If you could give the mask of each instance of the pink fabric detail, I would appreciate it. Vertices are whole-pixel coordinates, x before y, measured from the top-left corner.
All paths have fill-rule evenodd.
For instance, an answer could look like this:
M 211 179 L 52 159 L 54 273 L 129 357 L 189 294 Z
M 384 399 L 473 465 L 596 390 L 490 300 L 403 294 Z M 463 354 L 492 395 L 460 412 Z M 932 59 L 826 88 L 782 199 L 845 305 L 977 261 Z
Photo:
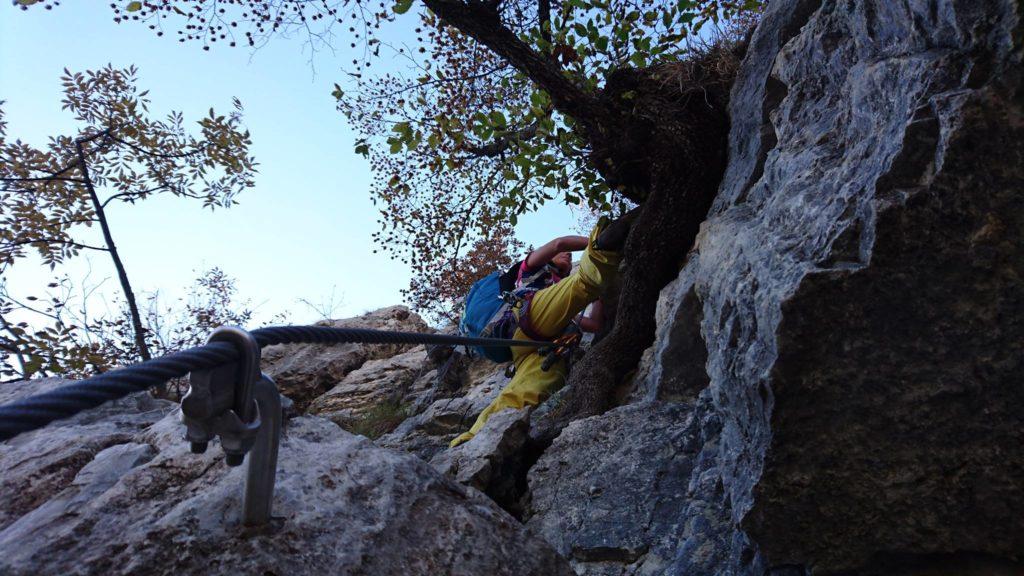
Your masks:
M 527 266 L 527 262 L 529 255 L 521 263 L 518 270 L 515 285 L 517 289 L 522 287 L 523 277 L 524 275 L 529 276 L 534 270 Z M 562 278 L 557 274 L 552 272 L 550 275 L 550 281 L 549 285 L 559 282 Z

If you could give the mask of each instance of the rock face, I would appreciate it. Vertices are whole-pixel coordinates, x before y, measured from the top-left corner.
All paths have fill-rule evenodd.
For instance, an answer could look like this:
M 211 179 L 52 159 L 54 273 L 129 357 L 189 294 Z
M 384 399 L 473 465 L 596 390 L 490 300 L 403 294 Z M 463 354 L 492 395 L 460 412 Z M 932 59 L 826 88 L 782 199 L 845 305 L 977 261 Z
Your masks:
M 691 259 L 661 304 L 668 321 L 661 326 L 644 392 L 647 399 L 684 397 L 693 382 L 707 381 L 694 403 L 705 439 L 690 481 L 691 498 L 680 519 L 690 525 L 668 574 L 759 574 L 771 567 L 812 566 L 815 574 L 836 572 L 885 573 L 971 557 L 994 563 L 1024 560 L 1024 388 L 1020 384 L 1024 366 L 1024 105 L 1021 82 L 1022 4 L 1009 0 L 933 0 L 838 2 L 779 0 L 772 2 L 754 38 L 733 92 L 729 167 L 718 198 Z M 696 334 L 704 341 L 706 373 L 686 375 L 678 368 L 692 365 Z
M 72 484 L 96 457 L 110 447 L 129 442 L 133 436 L 162 418 L 174 408 L 174 403 L 154 399 L 142 392 L 66 419 L 58 421 L 43 429 L 23 434 L 0 445 L 0 512 L 0 529 L 4 529 L 20 517 L 46 502 L 49 498 Z M 0 405 L 57 388 L 70 382 L 54 378 L 0 384 Z
M 282 445 L 274 523 L 261 532 L 237 526 L 243 471 L 225 469 L 217 449 L 201 456 L 188 455 L 170 406 L 138 396 L 0 445 L 0 573 L 510 574 L 796 576 L 809 574 L 1024 574 L 1024 124 L 1022 3 L 1012 0 L 773 0 L 753 38 L 732 94 L 730 160 L 721 191 L 687 264 L 658 304 L 658 338 L 638 371 L 628 405 L 569 425 L 529 470 L 525 529 L 477 489 L 510 506 L 531 459 L 526 415 L 510 411 L 496 415 L 482 434 L 456 451 L 445 450 L 508 381 L 494 364 L 467 364 L 439 379 L 443 351 L 362 345 L 277 347 L 265 351 L 264 366 L 303 413 L 309 407 L 345 425 L 385 403 L 408 406 L 412 415 L 378 442 L 423 458 L 377 447 L 317 416 L 294 419 Z M 336 325 L 425 332 L 423 321 L 397 306 Z M 25 392 L 0 386 L 0 402 Z M 459 481 L 448 479 L 425 463 L 427 459 Z
M 363 365 L 349 373 L 324 395 L 318 397 L 309 404 L 307 412 L 327 417 L 346 428 L 371 409 L 384 404 L 400 405 L 416 381 L 427 373 L 426 352 L 422 346 L 417 346 L 411 350 L 388 358 L 367 361 Z
M 355 343 L 339 345 L 311 345 L 301 344 L 270 346 L 263 350 L 262 363 L 263 371 L 273 378 L 281 392 L 295 402 L 297 410 L 303 411 L 312 400 L 328 391 L 341 381 L 351 372 L 359 368 L 369 360 L 388 358 L 414 347 L 408 345 L 363 344 Z M 349 328 L 363 328 L 410 332 L 430 332 L 429 328 L 421 318 L 403 306 L 393 306 L 368 313 L 356 318 L 321 322 L 316 325 Z
M 56 488 L 0 531 L 0 573 L 12 575 L 61 574 L 272 574 L 433 575 L 437 574 L 572 575 L 569 565 L 550 548 L 487 499 L 448 480 L 417 458 L 381 449 L 319 417 L 303 417 L 292 420 L 281 446 L 273 520 L 270 526 L 253 531 L 238 524 L 245 469 L 226 467 L 216 446 L 203 455 L 188 454 L 176 412 L 151 427 L 101 451 L 74 475 L 72 481 Z M 9 442 L 0 446 L 4 458 L 13 450 Z
M 494 399 L 509 380 L 502 369 L 480 363 L 468 370 L 468 379 L 463 396 L 437 399 L 423 410 L 402 422 L 394 431 L 376 440 L 379 445 L 408 451 L 427 461 L 446 448 L 455 437 L 469 429 L 479 414 Z
M 699 429 L 688 405 L 656 402 L 631 405 L 570 424 L 544 453 L 528 473 L 532 499 L 529 524 L 571 562 L 579 574 L 606 575 L 661 575 L 674 556 L 685 527 L 680 517 L 687 500 L 687 488 L 695 457 L 700 448 Z
M 528 439 L 530 413 L 528 409 L 516 410 L 504 410 L 491 416 L 483 427 L 471 441 L 439 453 L 429 463 L 440 472 L 451 476 L 459 483 L 479 490 L 508 510 L 517 507 L 519 498 L 525 491 L 526 455 L 525 451 Z

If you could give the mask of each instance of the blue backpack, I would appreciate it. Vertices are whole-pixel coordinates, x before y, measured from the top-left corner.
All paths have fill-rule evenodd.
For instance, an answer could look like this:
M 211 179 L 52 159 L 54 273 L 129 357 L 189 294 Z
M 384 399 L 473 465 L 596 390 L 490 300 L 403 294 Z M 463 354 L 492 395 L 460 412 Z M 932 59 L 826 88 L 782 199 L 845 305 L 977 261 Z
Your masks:
M 535 292 L 538 288 L 530 286 L 544 274 L 550 274 L 550 268 L 545 266 L 529 277 L 523 279 L 523 288 L 515 289 L 515 274 L 518 270 L 518 263 L 507 271 L 495 271 L 474 283 L 466 297 L 463 314 L 459 326 L 460 334 L 469 337 L 511 339 L 517 326 L 517 320 L 512 311 L 513 305 L 522 300 L 531 292 Z M 469 346 L 470 357 L 483 357 L 498 363 L 512 362 L 512 352 L 509 346 Z

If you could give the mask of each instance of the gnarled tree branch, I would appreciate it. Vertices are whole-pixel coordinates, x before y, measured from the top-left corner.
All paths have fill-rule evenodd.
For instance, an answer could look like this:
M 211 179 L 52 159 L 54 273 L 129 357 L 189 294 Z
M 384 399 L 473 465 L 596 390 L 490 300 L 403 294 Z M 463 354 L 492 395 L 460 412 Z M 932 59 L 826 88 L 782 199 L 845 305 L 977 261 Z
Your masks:
M 556 109 L 586 126 L 594 124 L 603 113 L 601 105 L 597 98 L 584 92 L 581 88 L 564 75 L 557 62 L 535 51 L 513 32 L 502 24 L 497 10 L 478 0 L 423 0 L 423 4 L 449 25 L 454 27 L 486 46 L 514 67 L 526 75 L 549 94 Z

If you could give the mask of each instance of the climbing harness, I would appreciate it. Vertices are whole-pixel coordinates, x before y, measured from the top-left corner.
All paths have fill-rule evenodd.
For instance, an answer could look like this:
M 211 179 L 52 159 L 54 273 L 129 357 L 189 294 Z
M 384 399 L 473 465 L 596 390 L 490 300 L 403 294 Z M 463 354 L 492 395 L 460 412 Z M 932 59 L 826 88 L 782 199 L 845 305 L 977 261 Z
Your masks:
M 539 289 L 537 283 L 542 282 L 543 278 L 553 275 L 556 268 L 549 263 L 527 276 L 516 279 L 522 262 L 505 271 L 497 270 L 474 283 L 466 296 L 459 325 L 460 334 L 470 337 L 495 338 L 507 338 L 512 336 L 517 325 L 517 319 L 513 313 L 513 308 L 519 306 Z M 513 357 L 510 347 L 486 346 L 466 347 L 467 356 L 478 358 L 486 358 L 497 363 L 503 363 L 511 361 Z
M 509 347 L 514 346 L 543 347 L 551 343 L 501 339 L 475 338 L 441 334 L 427 334 L 313 326 L 285 326 L 264 328 L 248 332 L 239 328 L 223 327 L 216 330 L 204 345 L 101 374 L 54 390 L 0 406 L 0 442 L 114 400 L 164 384 L 171 379 L 190 375 L 190 389 L 181 402 L 182 418 L 193 453 L 204 453 L 210 441 L 219 436 L 227 466 L 240 466 L 247 454 L 251 454 L 244 495 L 243 522 L 248 525 L 264 525 L 270 518 L 282 418 L 280 395 L 274 382 L 260 371 L 260 349 L 268 345 L 307 343 L 331 344 L 336 343 L 423 344 Z

